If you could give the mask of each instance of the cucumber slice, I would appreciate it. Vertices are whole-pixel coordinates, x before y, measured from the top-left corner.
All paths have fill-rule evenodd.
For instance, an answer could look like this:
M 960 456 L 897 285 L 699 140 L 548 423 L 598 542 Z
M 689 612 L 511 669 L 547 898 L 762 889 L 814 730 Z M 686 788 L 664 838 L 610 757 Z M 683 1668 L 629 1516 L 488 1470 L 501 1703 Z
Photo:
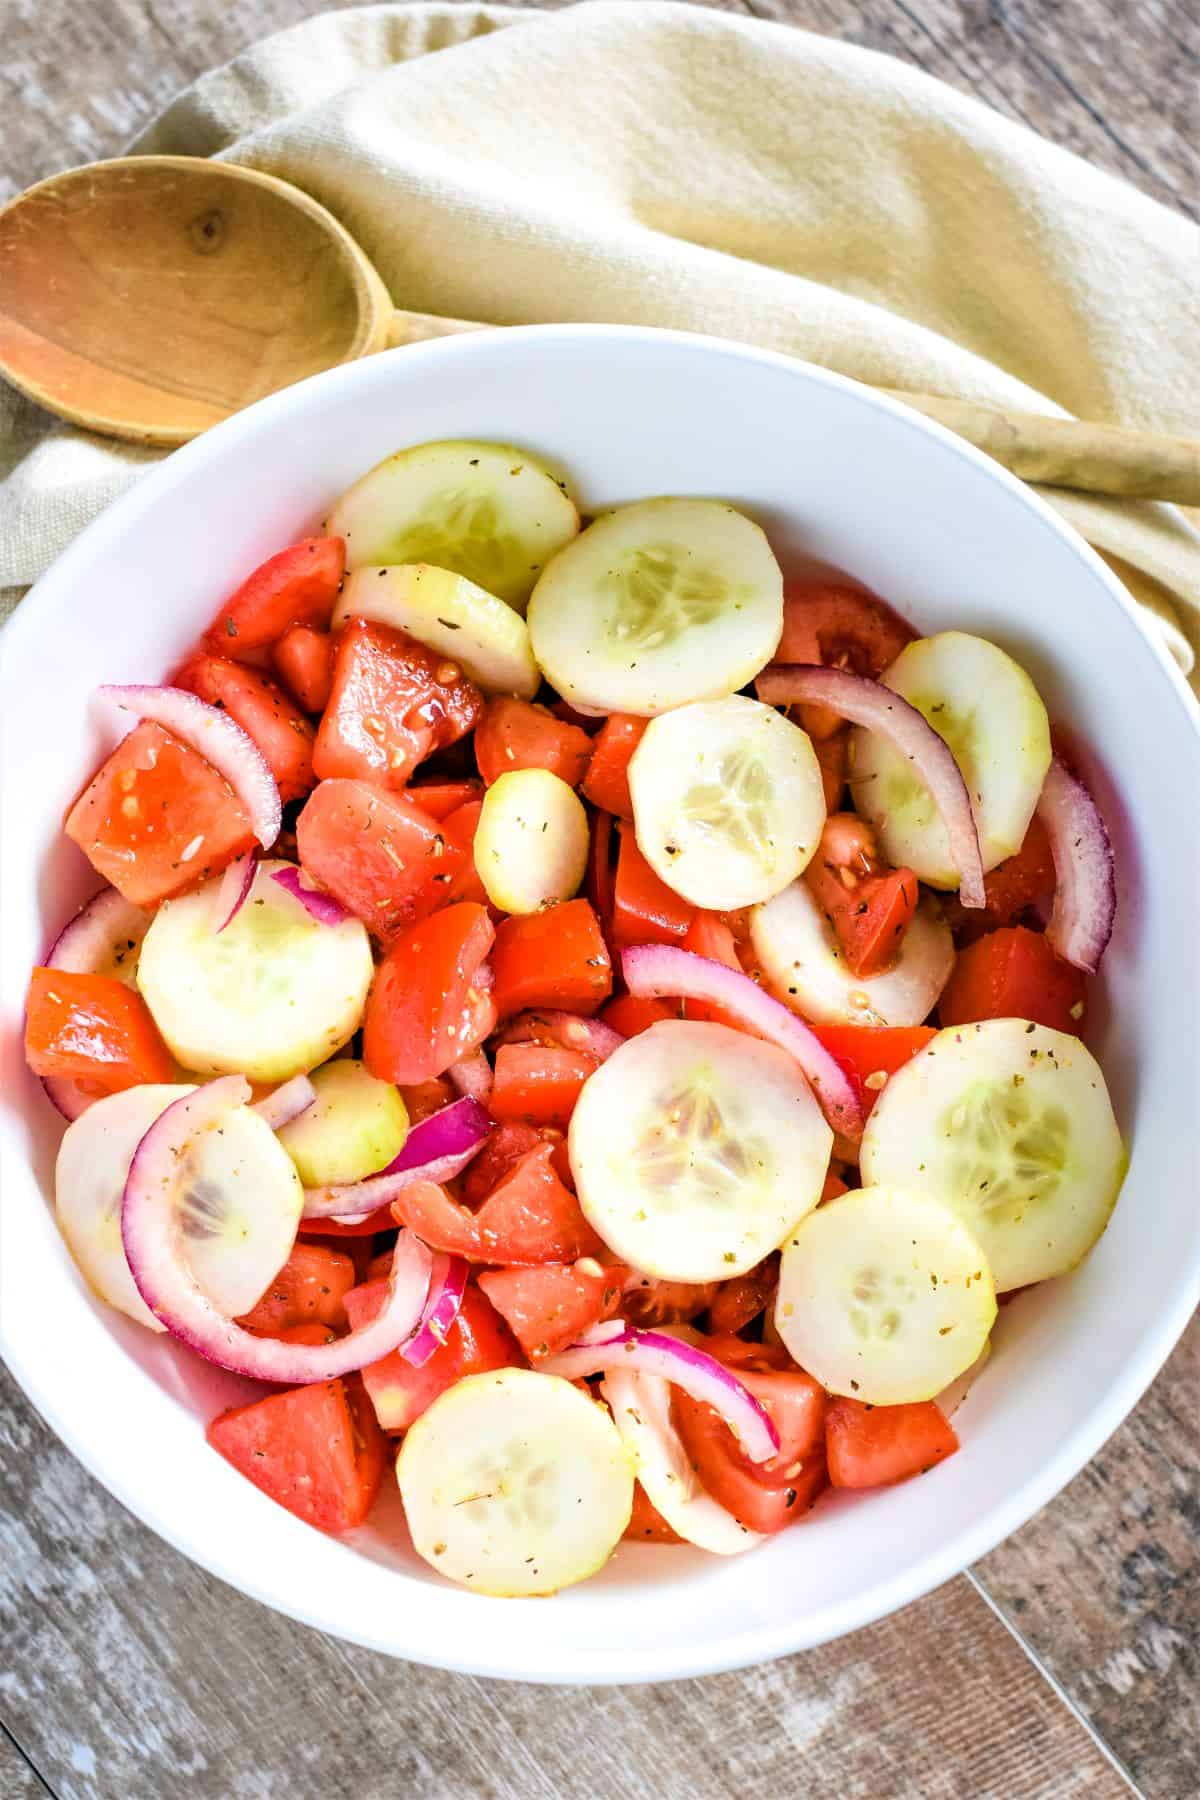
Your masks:
M 479 1593 L 508 1597 L 546 1595 L 587 1578 L 606 1563 L 630 1520 L 633 1495 L 633 1464 L 607 1410 L 563 1378 L 522 1369 L 508 1369 L 463 1378 L 434 1401 L 408 1431 L 397 1458 L 397 1478 L 415 1550 L 439 1572 Z
M 464 576 L 523 613 L 534 583 L 552 556 L 579 532 L 579 514 L 564 487 L 544 464 L 524 450 L 492 443 L 443 441 L 423 444 L 393 454 L 363 476 L 336 502 L 323 528 L 346 539 L 348 565 L 428 563 Z
M 961 1217 L 987 1254 L 999 1292 L 1064 1274 L 1078 1263 L 1102 1234 L 1116 1201 L 1125 1171 L 1125 1153 L 1101 1068 L 1079 1039 L 1023 1020 L 1000 1019 L 946 1029 L 890 1079 L 871 1113 L 862 1144 L 861 1167 L 864 1180 L 914 1186 L 942 1201 Z
M 452 660 L 487 694 L 514 694 L 532 700 L 541 682 L 526 623 L 513 607 L 465 577 L 425 563 L 391 567 L 365 566 L 348 575 L 333 615 L 333 629 L 355 616 L 392 626 Z
M 603 515 L 556 556 L 539 579 L 529 604 L 529 625 L 536 659 L 562 697 L 583 708 L 651 716 L 692 701 L 726 696 L 747 684 L 771 658 L 782 631 L 782 574 L 764 534 L 756 524 L 723 501 L 661 497 L 632 504 Z
M 923 895 L 905 936 L 895 967 L 879 976 L 864 979 L 851 974 L 838 946 L 835 933 L 804 880 L 800 880 L 750 915 L 751 940 L 756 956 L 777 996 L 802 1016 L 818 1024 L 840 1024 L 908 1026 L 922 1023 L 935 1005 L 954 965 L 953 939 L 935 901 Z
M 491 903 L 505 913 L 524 915 L 572 897 L 582 881 L 588 857 L 590 835 L 586 811 L 576 792 L 548 769 L 528 768 L 503 773 L 485 793 L 474 842 L 475 866 Z
M 137 983 L 170 1050 L 186 1068 L 207 1074 L 242 1073 L 256 1082 L 280 1082 L 323 1063 L 347 1042 L 358 1027 L 373 972 L 369 940 L 362 922 L 349 918 L 336 925 L 318 923 L 270 875 L 295 865 L 269 859 L 259 864 L 251 891 L 235 919 L 219 934 L 212 929 L 217 880 L 161 905 L 143 940 Z
M 183 1238 L 187 1260 L 200 1286 L 222 1313 L 234 1318 L 254 1306 L 291 1252 L 303 1204 L 301 1184 L 292 1163 L 265 1121 L 249 1108 L 237 1108 L 224 1118 L 221 1131 L 202 1134 L 189 1151 L 182 1190 Z M 121 1203 L 131 1160 L 141 1138 L 168 1105 L 194 1091 L 194 1086 L 154 1084 L 132 1088 L 95 1102 L 63 1135 L 56 1166 L 56 1211 L 60 1229 L 84 1277 L 101 1298 L 155 1331 L 164 1329 L 139 1294 L 125 1258 L 121 1234 Z
M 310 1075 L 318 1097 L 301 1113 L 276 1133 L 306 1187 L 321 1187 L 356 1183 L 384 1169 L 403 1148 L 408 1132 L 408 1114 L 403 1098 L 394 1084 L 373 1077 L 362 1062 L 346 1057 L 326 1064 Z
M 782 714 L 748 697 L 733 695 L 722 700 L 689 704 L 651 721 L 630 763 L 629 778 L 638 846 L 660 878 L 694 905 L 717 910 L 737 908 L 770 899 L 801 873 L 815 851 L 826 816 L 821 771 L 808 736 Z
M 991 1275 L 981 1246 L 949 1208 L 921 1195 L 881 1185 L 852 1190 L 803 1219 L 783 1251 L 774 1321 L 791 1356 L 830 1391 L 879 1406 L 932 1399 L 981 1354 L 997 1312 Z
M 832 1134 L 810 1089 L 793 1060 L 779 1048 L 717 1023 L 669 1020 L 628 1039 L 587 1079 L 576 1104 L 569 1130 L 569 1160 L 584 1214 L 617 1256 L 645 1274 L 694 1284 L 734 1276 L 755 1267 L 818 1201 L 832 1150 Z
M 985 873 L 1021 848 L 1052 757 L 1047 712 L 1029 676 L 1010 656 L 985 639 L 952 630 L 908 645 L 883 676 L 884 683 L 913 704 L 947 742 L 966 781 L 976 822 Z M 923 881 L 945 889 L 956 889 L 960 878 L 950 855 L 946 830 L 926 787 L 913 775 L 910 762 L 871 731 L 858 727 L 851 734 L 849 778 L 857 809 L 875 826 L 884 854 L 893 865 L 911 867 Z
M 743 1526 L 702 1487 L 671 1418 L 671 1386 L 664 1378 L 618 1369 L 608 1374 L 599 1386 L 611 1410 L 618 1432 L 635 1462 L 637 1476 L 652 1504 L 678 1535 L 715 1555 L 732 1555 L 753 1548 L 764 1538 Z

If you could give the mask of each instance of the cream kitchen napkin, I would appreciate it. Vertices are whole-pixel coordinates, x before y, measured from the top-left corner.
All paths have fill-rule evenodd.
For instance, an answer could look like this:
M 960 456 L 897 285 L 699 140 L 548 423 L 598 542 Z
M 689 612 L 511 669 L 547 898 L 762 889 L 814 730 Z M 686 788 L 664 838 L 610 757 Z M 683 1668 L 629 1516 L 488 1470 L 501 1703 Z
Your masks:
M 270 38 L 194 84 L 139 141 L 139 150 L 223 156 L 289 178 L 327 205 L 363 244 L 401 305 L 501 323 L 563 320 L 637 322 L 713 332 L 791 352 L 865 380 L 1157 429 L 1200 434 L 1200 233 L 1194 225 L 961 94 L 885 56 L 786 27 L 679 4 L 589 0 L 553 14 L 444 3 L 372 6 L 317 17 Z M 59 427 L 8 391 L 0 392 L 0 586 L 30 583 L 81 526 L 157 458 Z M 1177 510 L 1044 492 L 1118 566 L 1187 670 L 1200 643 L 1200 534 Z

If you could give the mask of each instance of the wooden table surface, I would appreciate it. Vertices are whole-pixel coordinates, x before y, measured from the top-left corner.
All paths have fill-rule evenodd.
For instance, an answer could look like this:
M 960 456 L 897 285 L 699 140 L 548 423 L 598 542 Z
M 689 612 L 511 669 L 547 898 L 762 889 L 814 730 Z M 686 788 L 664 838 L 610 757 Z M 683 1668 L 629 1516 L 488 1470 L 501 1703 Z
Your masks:
M 53 1794 L 98 1800 L 475 1800 L 549 1800 L 585 1794 L 592 1800 L 717 1800 L 750 1794 L 850 1800 L 1116 1800 L 1132 1788 L 1158 1800 L 1196 1800 L 1200 1788 L 1200 1335 L 1195 1325 L 1129 1421 L 1052 1506 L 974 1569 L 895 1617 L 823 1649 L 743 1673 L 648 1688 L 547 1690 L 492 1684 L 394 1663 L 290 1624 L 207 1576 L 145 1530 L 80 1469 L 0 1370 L 0 1800 Z M 1182 211 L 1200 211 L 1200 17 L 1193 0 L 839 0 L 726 0 L 731 9 L 794 22 L 896 55 L 981 98 Z M 0 0 L 1 197 L 58 168 L 113 153 L 190 79 L 262 35 L 320 8 L 300 0 Z

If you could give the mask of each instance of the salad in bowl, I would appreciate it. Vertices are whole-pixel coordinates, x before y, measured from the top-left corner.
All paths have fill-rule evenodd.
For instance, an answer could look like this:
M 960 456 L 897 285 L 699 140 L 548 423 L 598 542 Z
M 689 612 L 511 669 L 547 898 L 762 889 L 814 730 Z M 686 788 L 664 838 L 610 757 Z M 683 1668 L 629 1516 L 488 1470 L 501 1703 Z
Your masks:
M 76 1265 L 102 1302 L 258 1389 L 206 1422 L 210 1449 L 310 1527 L 342 1535 L 397 1493 L 414 1550 L 443 1578 L 482 1595 L 543 1596 L 586 1579 L 637 1538 L 738 1557 L 780 1532 L 809 1529 L 838 1494 L 894 1487 L 972 1449 L 953 1421 L 1009 1298 L 1078 1267 L 1107 1228 L 1127 1163 L 1104 1072 L 1088 1044 L 1091 989 L 1117 913 L 1114 855 L 1101 811 L 1016 646 L 952 623 L 932 631 L 850 577 L 799 566 L 744 505 L 712 497 L 646 496 L 584 518 L 566 473 L 523 447 L 457 438 L 417 444 L 385 458 L 331 504 L 316 534 L 283 545 L 212 605 L 211 622 L 164 682 L 101 686 L 98 703 L 130 729 L 82 782 L 63 826 L 102 884 L 30 973 L 24 1056 L 65 1122 L 54 1173 L 56 1220 Z

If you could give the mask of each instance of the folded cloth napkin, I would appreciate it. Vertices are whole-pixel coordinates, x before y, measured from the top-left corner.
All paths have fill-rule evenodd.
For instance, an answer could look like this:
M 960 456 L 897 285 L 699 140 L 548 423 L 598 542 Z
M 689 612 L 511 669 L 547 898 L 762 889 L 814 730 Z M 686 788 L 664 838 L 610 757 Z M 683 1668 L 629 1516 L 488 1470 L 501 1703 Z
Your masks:
M 547 14 L 489 5 L 379 5 L 319 16 L 269 38 L 196 83 L 141 137 L 135 150 L 223 157 L 283 176 L 321 200 L 364 245 L 400 305 L 499 323 L 566 320 L 634 322 L 711 332 L 796 354 L 868 382 L 1166 431 L 1200 433 L 1200 233 L 1195 225 L 954 90 L 885 56 L 788 27 L 673 3 L 587 2 Z M 0 396 L 0 585 L 28 585 L 91 516 L 158 458 L 51 423 L 7 389 Z M 1200 642 L 1200 519 L 1166 506 L 1109 501 L 1046 488 L 1044 496 L 1117 566 L 1186 671 Z

